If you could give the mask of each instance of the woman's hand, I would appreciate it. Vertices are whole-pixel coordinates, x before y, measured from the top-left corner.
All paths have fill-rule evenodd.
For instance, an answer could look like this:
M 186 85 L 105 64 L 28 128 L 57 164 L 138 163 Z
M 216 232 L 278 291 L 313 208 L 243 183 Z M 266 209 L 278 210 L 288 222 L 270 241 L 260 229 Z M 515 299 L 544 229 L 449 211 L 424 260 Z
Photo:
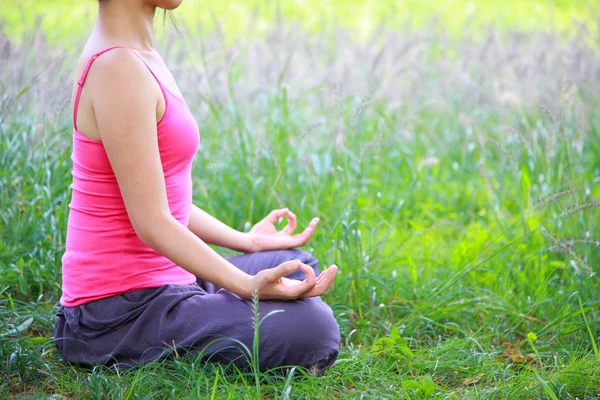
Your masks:
M 289 300 L 319 296 L 325 294 L 334 281 L 337 271 L 337 266 L 333 265 L 321 272 L 319 276 L 315 278 L 314 269 L 298 260 L 292 260 L 285 262 L 274 268 L 263 270 L 253 277 L 253 283 L 254 291 L 258 293 L 259 299 L 264 300 L 270 299 Z M 295 271 L 295 270 L 300 269 L 305 273 L 306 279 L 301 281 L 285 278 L 284 276 Z
M 292 235 L 296 228 L 297 222 L 296 215 L 287 208 L 273 210 L 263 219 L 253 226 L 247 234 L 251 240 L 250 252 L 284 249 L 299 247 L 305 245 L 312 236 L 319 221 L 319 218 L 313 218 L 307 227 L 300 234 Z M 280 217 L 287 217 L 287 224 L 281 231 L 277 231 L 275 225 Z

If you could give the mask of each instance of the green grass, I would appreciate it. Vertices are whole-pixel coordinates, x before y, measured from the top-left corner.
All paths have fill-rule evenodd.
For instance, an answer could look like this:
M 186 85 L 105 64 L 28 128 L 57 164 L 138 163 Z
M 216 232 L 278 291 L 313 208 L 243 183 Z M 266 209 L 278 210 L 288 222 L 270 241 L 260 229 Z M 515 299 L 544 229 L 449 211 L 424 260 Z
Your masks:
M 77 52 L 46 43 L 42 32 L 30 33 L 24 43 L 0 46 L 0 344 L 0 397 L 107 398 L 355 398 L 466 399 L 597 398 L 600 394 L 600 371 L 597 346 L 600 334 L 600 284 L 597 276 L 600 259 L 600 132 L 598 54 L 581 40 L 565 43 L 561 38 L 534 33 L 499 35 L 494 30 L 481 41 L 467 37 L 453 38 L 429 31 L 381 32 L 371 46 L 363 46 L 344 30 L 318 36 L 285 26 L 264 37 L 244 38 L 232 49 L 218 36 L 168 35 L 158 44 L 200 125 L 202 145 L 194 165 L 194 202 L 238 229 L 246 229 L 274 207 L 289 206 L 303 224 L 316 214 L 322 221 L 308 248 L 325 264 L 335 263 L 341 268 L 335 286 L 325 297 L 341 326 L 343 346 L 339 361 L 320 378 L 298 369 L 284 376 L 211 364 L 199 359 L 177 359 L 155 363 L 136 371 L 86 370 L 62 364 L 50 341 L 54 310 L 60 294 L 60 266 L 69 201 L 71 128 L 68 101 L 72 80 L 69 75 Z
M 401 0 L 394 1 L 340 0 L 319 1 L 313 0 L 268 2 L 263 0 L 246 1 L 184 0 L 182 4 L 174 13 L 175 19 L 196 33 L 214 30 L 217 24 L 228 38 L 234 38 L 247 32 L 248 26 L 253 26 L 255 31 L 263 34 L 269 32 L 277 18 L 298 23 L 304 28 L 316 32 L 322 32 L 336 25 L 352 29 L 353 34 L 364 39 L 383 26 L 395 29 L 408 27 L 413 29 L 426 27 L 445 30 L 454 36 L 470 29 L 475 34 L 486 32 L 489 25 L 501 30 L 516 29 L 530 31 L 546 31 L 573 34 L 575 25 L 574 21 L 588 26 L 592 33 L 597 31 L 597 21 L 595 17 L 600 10 L 600 4 L 594 0 Z M 97 0 L 55 0 L 49 1 L 25 0 L 4 0 L 6 5 L 0 9 L 0 19 L 5 21 L 5 31 L 12 36 L 20 36 L 26 33 L 25 28 L 32 25 L 40 15 L 44 16 L 40 24 L 50 42 L 68 43 L 87 32 L 96 15 Z

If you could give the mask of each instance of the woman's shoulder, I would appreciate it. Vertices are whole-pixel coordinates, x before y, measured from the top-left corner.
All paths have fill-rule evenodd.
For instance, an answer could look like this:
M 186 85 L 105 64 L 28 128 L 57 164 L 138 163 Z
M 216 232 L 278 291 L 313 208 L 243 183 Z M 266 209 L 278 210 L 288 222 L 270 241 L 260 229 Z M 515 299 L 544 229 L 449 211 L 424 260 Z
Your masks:
M 75 127 L 79 131 L 79 125 L 92 138 L 99 140 L 101 136 L 99 123 L 102 122 L 106 129 L 107 124 L 129 124 L 131 120 L 141 121 L 154 119 L 160 99 L 161 90 L 145 63 L 138 55 L 128 48 L 109 48 L 111 49 L 83 51 L 81 58 L 89 57 L 76 84 L 79 88 L 76 93 L 74 104 L 75 117 L 78 121 Z M 79 108 L 88 112 L 78 118 Z M 85 94 L 84 102 L 80 103 L 81 93 Z M 114 126 L 110 125 L 110 129 L 114 130 Z
M 97 82 L 100 86 L 108 81 L 112 82 L 117 81 L 125 85 L 121 88 L 124 90 L 151 82 L 146 75 L 148 74 L 147 68 L 142 60 L 130 49 L 121 47 L 112 47 L 114 48 L 95 50 L 84 50 L 80 59 L 80 63 L 84 65 L 82 75 L 79 80 L 84 80 L 87 82 Z

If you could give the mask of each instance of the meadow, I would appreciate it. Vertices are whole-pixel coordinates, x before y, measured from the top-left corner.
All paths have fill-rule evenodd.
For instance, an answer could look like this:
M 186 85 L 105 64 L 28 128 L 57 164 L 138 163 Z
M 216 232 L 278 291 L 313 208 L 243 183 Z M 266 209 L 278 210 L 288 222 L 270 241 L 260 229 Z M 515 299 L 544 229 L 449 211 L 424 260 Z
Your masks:
M 182 14 L 176 14 L 177 33 L 168 18 L 156 46 L 171 69 L 199 125 L 202 143 L 194 164 L 194 203 L 234 227 L 244 231 L 274 208 L 287 206 L 297 214 L 300 225 L 319 215 L 322 222 L 307 247 L 324 265 L 335 263 L 340 267 L 336 284 L 323 298 L 333 309 L 342 331 L 342 349 L 338 362 L 321 377 L 296 368 L 283 375 L 234 368 L 179 356 L 130 371 L 96 368 L 91 371 L 63 364 L 52 343 L 54 314 L 60 294 L 60 273 L 70 195 L 72 130 L 69 94 L 73 85 L 72 68 L 86 37 L 53 32 L 52 25 L 25 18 L 19 31 L 5 9 L 0 50 L 0 398 L 97 399 L 296 398 L 419 399 L 594 399 L 600 397 L 600 89 L 600 58 L 596 26 L 572 21 L 570 16 L 592 21 L 584 2 L 556 2 L 557 7 L 538 15 L 557 15 L 554 28 L 516 16 L 496 25 L 454 25 L 451 14 L 434 21 L 394 26 L 379 22 L 366 32 L 344 23 L 318 31 L 308 23 L 275 18 L 266 25 L 241 24 L 239 35 L 216 23 L 211 30 L 198 29 Z

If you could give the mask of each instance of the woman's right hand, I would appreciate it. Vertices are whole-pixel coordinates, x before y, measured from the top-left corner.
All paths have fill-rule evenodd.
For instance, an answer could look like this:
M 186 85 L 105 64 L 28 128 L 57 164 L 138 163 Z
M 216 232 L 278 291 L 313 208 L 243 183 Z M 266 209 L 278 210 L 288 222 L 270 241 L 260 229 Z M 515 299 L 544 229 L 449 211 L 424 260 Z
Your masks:
M 337 272 L 337 266 L 333 265 L 321 272 L 319 276 L 315 278 L 314 269 L 298 260 L 291 260 L 283 263 L 274 268 L 263 270 L 252 277 L 254 292 L 257 292 L 260 300 L 274 299 L 285 300 L 293 300 L 301 298 L 320 296 L 326 293 L 329 288 L 333 283 Z M 285 278 L 284 276 L 298 269 L 302 270 L 307 278 L 302 281 Z

